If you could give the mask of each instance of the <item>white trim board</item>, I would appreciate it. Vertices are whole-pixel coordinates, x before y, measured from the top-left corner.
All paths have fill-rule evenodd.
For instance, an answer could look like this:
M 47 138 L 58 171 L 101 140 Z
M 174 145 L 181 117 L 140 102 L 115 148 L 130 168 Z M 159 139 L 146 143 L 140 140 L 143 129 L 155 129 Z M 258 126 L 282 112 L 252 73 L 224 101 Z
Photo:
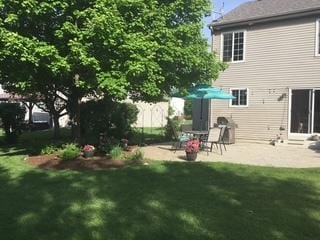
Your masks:
M 320 56 L 320 51 L 319 46 L 320 38 L 319 34 L 320 34 L 319 30 L 320 32 L 320 19 L 319 17 L 316 21 L 316 39 L 315 43 L 316 41 L 315 52 L 315 56 L 319 56 L 318 57 Z

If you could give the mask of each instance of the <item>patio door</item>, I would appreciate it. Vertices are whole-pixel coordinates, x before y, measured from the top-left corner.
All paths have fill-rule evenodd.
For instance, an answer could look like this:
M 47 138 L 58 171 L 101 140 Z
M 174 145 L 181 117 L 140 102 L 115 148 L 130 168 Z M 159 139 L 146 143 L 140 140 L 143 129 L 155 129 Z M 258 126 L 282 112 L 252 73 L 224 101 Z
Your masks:
M 296 134 L 311 134 L 313 130 L 312 127 L 312 123 L 313 121 L 312 116 L 312 112 L 313 104 L 312 106 L 313 95 L 313 91 L 310 89 L 302 89 L 297 90 L 292 90 L 291 99 L 291 127 L 290 132 Z
M 313 120 L 314 120 L 313 127 L 313 133 L 317 133 L 320 134 L 320 90 L 315 90 L 314 93 L 314 104 L 313 111 L 314 115 Z

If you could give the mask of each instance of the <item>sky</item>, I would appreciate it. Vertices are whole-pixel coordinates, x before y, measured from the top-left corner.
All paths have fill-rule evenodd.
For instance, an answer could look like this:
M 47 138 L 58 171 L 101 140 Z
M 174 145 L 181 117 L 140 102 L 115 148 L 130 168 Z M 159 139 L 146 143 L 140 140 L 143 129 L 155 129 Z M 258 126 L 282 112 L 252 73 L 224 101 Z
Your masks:
M 214 8 L 213 11 L 217 11 L 219 12 L 223 5 L 223 1 L 224 3 L 224 8 L 223 10 L 224 14 L 228 12 L 241 4 L 245 2 L 247 2 L 250 0 L 212 0 Z M 218 16 L 220 16 L 213 13 L 211 16 L 204 19 L 205 23 L 204 34 L 206 38 L 210 41 L 210 32 L 207 26 L 210 22 Z

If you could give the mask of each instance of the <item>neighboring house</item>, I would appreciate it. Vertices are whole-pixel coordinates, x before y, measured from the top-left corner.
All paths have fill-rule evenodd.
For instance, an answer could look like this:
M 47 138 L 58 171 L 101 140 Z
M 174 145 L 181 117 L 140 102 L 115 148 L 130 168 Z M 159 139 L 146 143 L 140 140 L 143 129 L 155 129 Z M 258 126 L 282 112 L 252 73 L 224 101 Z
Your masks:
M 185 100 L 181 98 L 173 97 L 170 100 L 170 107 L 171 107 L 173 111 L 173 115 L 176 116 L 183 116 L 184 114 L 184 108 Z
M 220 116 L 231 117 L 237 124 L 236 139 L 271 140 L 280 136 L 284 139 L 307 138 L 314 134 L 320 133 L 320 0 L 258 0 L 244 3 L 210 25 L 213 37 L 213 50 L 220 58 L 230 66 L 224 71 L 213 85 L 231 93 L 237 98 L 231 101 L 211 101 L 211 126 L 216 120 Z
M 169 106 L 169 102 L 148 103 L 139 101 L 134 103 L 137 107 L 139 111 L 137 118 L 137 122 L 133 125 L 136 127 L 164 127 L 167 123 L 168 112 Z M 34 123 L 40 123 L 47 122 L 51 124 L 51 119 L 49 113 L 45 112 L 37 106 L 35 105 L 32 110 L 32 118 Z M 0 85 L 0 102 L 22 102 L 22 99 L 18 97 L 5 92 Z M 65 115 L 59 119 L 60 127 L 67 127 L 69 122 L 69 115 Z M 26 107 L 26 111 L 25 120 L 28 121 L 29 119 L 29 113 Z M 84 98 L 83 101 L 87 101 L 91 98 Z M 129 98 L 127 102 L 133 103 Z
M 49 113 L 45 112 L 37 106 L 35 104 L 32 110 L 32 119 L 34 123 L 39 123 L 46 122 L 50 124 L 51 126 L 51 119 Z M 22 100 L 20 96 L 10 94 L 4 91 L 1 85 L 0 86 L 0 102 L 22 102 Z M 68 124 L 69 119 L 68 116 L 65 115 L 59 119 L 60 125 L 62 127 L 66 127 Z M 25 119 L 27 122 L 29 119 L 29 112 L 28 108 L 26 108 L 26 112 Z

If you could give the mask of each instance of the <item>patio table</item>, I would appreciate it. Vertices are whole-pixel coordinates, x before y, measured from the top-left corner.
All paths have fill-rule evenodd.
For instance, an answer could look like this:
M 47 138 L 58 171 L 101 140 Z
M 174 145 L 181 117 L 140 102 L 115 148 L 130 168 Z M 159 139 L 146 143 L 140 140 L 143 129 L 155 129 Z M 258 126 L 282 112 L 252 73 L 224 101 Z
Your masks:
M 187 134 L 193 135 L 195 137 L 199 139 L 201 139 L 202 136 L 204 136 L 208 135 L 208 131 L 191 130 L 184 130 L 183 132 Z

